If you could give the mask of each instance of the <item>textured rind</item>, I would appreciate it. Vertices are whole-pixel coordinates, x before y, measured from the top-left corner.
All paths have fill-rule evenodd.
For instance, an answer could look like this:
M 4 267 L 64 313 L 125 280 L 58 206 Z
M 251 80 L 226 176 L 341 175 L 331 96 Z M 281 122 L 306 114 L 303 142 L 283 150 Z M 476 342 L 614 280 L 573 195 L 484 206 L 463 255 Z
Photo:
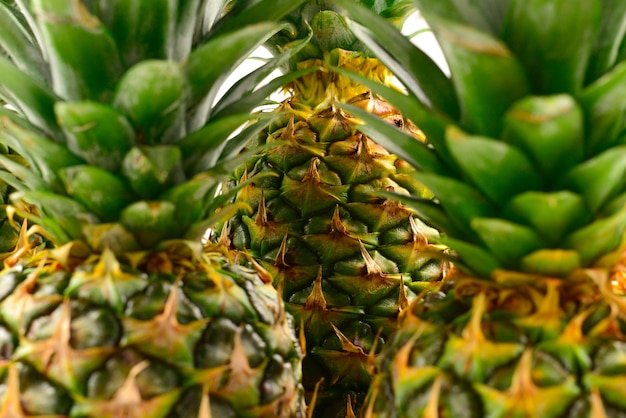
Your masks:
M 567 281 L 528 275 L 522 282 L 518 273 L 500 275 L 505 280 L 496 284 L 454 273 L 439 294 L 435 293 L 415 303 L 405 313 L 399 329 L 390 339 L 377 360 L 377 374 L 370 389 L 364 410 L 364 417 L 409 417 L 435 413 L 444 416 L 466 417 L 539 416 L 550 418 L 590 416 L 613 417 L 623 413 L 624 379 L 626 367 L 623 309 L 625 298 L 622 273 L 596 269 L 578 273 Z
M 253 212 L 243 210 L 229 222 L 229 236 L 236 249 L 244 250 L 268 271 L 299 326 L 303 328 L 307 346 L 303 375 L 306 389 L 311 393 L 322 378 L 315 407 L 315 416 L 343 416 L 349 395 L 357 393 L 360 400 L 371 379 L 368 369 L 369 358 L 395 328 L 395 318 L 405 302 L 442 277 L 444 267 L 436 255 L 442 251 L 427 241 L 437 239 L 436 232 L 415 220 L 412 209 L 376 193 L 425 194 L 423 186 L 412 177 L 413 169 L 357 130 L 358 120 L 338 108 L 338 104 L 347 102 L 373 113 L 396 126 L 401 126 L 418 141 L 422 134 L 385 101 L 370 93 L 366 87 L 333 72 L 319 59 L 299 63 L 300 68 L 321 65 L 321 69 L 298 79 L 292 86 L 294 93 L 273 111 L 275 117 L 270 125 L 259 137 L 258 144 L 275 144 L 271 148 L 250 160 L 235 173 L 234 185 L 249 181 L 237 194 L 236 201 L 248 204 Z M 379 82 L 390 82 L 392 76 L 377 60 L 343 50 L 332 50 L 327 58 L 341 68 L 356 71 Z
M 42 267 L 26 268 L 20 265 L 4 270 L 0 276 L 3 284 L 0 305 L 0 329 L 5 390 L 0 402 L 0 415 L 5 416 L 19 398 L 21 411 L 29 416 L 52 415 L 114 417 L 126 410 L 130 417 L 189 417 L 198 416 L 269 417 L 301 417 L 304 410 L 303 392 L 299 382 L 301 353 L 290 315 L 283 311 L 276 291 L 254 271 L 236 266 L 223 266 L 218 258 L 212 260 L 207 257 L 193 268 L 184 260 L 169 257 L 164 254 L 144 259 L 143 267 L 173 261 L 173 269 L 148 268 L 149 274 L 121 267 L 109 252 L 95 263 L 87 263 L 72 273 L 53 261 Z M 32 395 L 43 390 L 49 394 L 45 397 Z

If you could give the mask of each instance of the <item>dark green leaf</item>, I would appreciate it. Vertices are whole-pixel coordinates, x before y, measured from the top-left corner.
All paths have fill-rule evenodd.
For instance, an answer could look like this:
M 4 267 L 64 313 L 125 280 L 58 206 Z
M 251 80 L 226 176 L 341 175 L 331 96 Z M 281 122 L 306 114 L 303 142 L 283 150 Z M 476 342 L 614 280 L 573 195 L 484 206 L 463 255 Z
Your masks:
M 468 273 L 475 274 L 479 277 L 489 277 L 493 271 L 501 267 L 500 262 L 484 249 L 476 245 L 460 240 L 447 237 L 442 237 L 441 242 L 448 246 L 460 256 L 460 262 L 454 262 L 459 268 L 469 270 Z
M 527 190 L 542 190 L 542 180 L 524 154 L 514 147 L 502 142 L 490 138 L 468 135 L 457 129 L 448 129 L 448 148 L 462 170 L 484 194 L 496 205 L 504 205 L 510 197 Z
M 214 27 L 209 36 L 212 38 L 216 36 L 220 36 L 230 31 L 234 31 L 249 25 L 255 25 L 262 22 L 274 22 L 279 21 L 298 6 L 308 0 L 260 0 L 258 1 L 250 2 L 240 9 L 236 7 L 219 21 Z
M 37 19 L 44 42 L 50 65 L 55 93 L 67 99 L 74 100 L 84 100 L 107 101 L 111 96 L 117 80 L 122 72 L 122 68 L 116 44 L 108 31 L 96 17 L 92 15 L 80 1 L 32 0 L 33 11 Z
M 174 2 L 167 0 L 98 0 L 98 16 L 107 27 L 115 40 L 122 56 L 125 69 L 145 59 L 173 59 L 176 45 L 177 30 L 177 12 L 180 4 L 194 3 L 194 1 Z
M 496 36 L 500 33 L 502 22 L 510 0 L 440 0 L 436 1 L 426 0 L 414 0 L 421 12 L 426 15 L 436 16 L 461 23 L 465 23 Z
M 519 264 L 522 257 L 534 251 L 544 248 L 545 244 L 533 229 L 512 222 L 497 218 L 475 218 L 470 223 L 471 227 L 485 244 L 491 254 L 495 257 L 506 267 L 510 269 L 514 269 L 519 268 Z
M 425 53 L 414 45 L 391 24 L 371 11 L 350 0 L 344 0 L 339 2 L 350 14 L 350 18 L 356 20 L 360 25 L 352 24 L 350 25 L 354 32 L 380 60 L 384 62 L 409 91 L 423 103 L 448 115 L 454 119 L 458 118 L 459 107 L 453 85 L 450 80 L 433 60 Z
M 262 23 L 242 28 L 234 32 L 213 38 L 194 50 L 190 55 L 185 65 L 185 69 L 191 89 L 191 100 L 195 116 L 188 127 L 192 131 L 203 125 L 208 116 L 222 82 L 232 70 L 237 66 L 255 49 L 283 27 L 275 23 Z M 211 65 L 207 65 L 210 61 Z
M 316 67 L 310 67 L 302 70 L 289 72 L 285 75 L 274 78 L 266 84 L 253 91 L 245 91 L 241 90 L 232 95 L 230 89 L 226 94 L 216 105 L 211 115 L 211 119 L 216 119 L 235 114 L 246 112 L 251 113 L 258 106 L 262 105 L 265 99 L 272 93 L 282 87 L 306 74 L 316 71 Z M 232 87 L 238 89 L 251 80 L 244 77 Z
M 54 103 L 59 99 L 43 84 L 41 84 L 30 77 L 5 58 L 0 57 L 0 97 L 16 108 L 32 123 L 46 132 L 60 137 L 60 131 L 56 123 L 54 112 Z
M 566 239 L 564 247 L 576 250 L 580 254 L 581 260 L 581 264 L 585 267 L 590 267 L 597 258 L 609 253 L 614 250 L 622 243 L 626 226 L 626 207 L 622 207 L 620 211 L 607 218 L 600 219 L 580 229 L 573 233 Z
M 49 82 L 50 76 L 45 61 L 36 41 L 30 32 L 18 19 L 15 15 L 15 9 L 6 5 L 5 3 L 0 3 L 0 26 L 2 29 L 0 32 L 0 50 L 4 50 L 19 69 L 40 82 Z
M 626 2 L 622 0 L 601 0 L 602 20 L 600 24 L 600 31 L 596 40 L 586 73 L 586 82 L 590 83 L 594 81 L 610 70 L 616 63 L 618 56 L 620 45 L 626 33 Z
M 95 102 L 58 102 L 55 107 L 58 122 L 65 132 L 68 148 L 90 164 L 95 165 L 113 172 L 117 172 L 125 155 L 135 143 L 135 133 L 127 119 L 119 112 L 111 107 Z
M 4 118 L 0 123 L 0 135 L 7 146 L 15 150 L 29 162 L 32 168 L 38 172 L 48 185 L 54 190 L 58 191 L 64 190 L 58 178 L 58 172 L 63 168 L 81 164 L 84 164 L 84 160 L 73 154 L 66 148 L 46 138 L 24 128 Z
M 185 112 L 189 90 L 185 76 L 177 63 L 170 61 L 147 60 L 139 63 L 126 72 L 120 81 L 113 102 L 114 106 L 127 116 L 137 131 L 138 140 L 142 143 L 151 144 L 162 144 L 173 143 L 180 139 L 185 128 Z
M 133 190 L 140 196 L 145 199 L 154 199 L 175 185 L 184 181 L 184 177 L 181 152 L 176 146 L 152 146 L 150 147 L 135 147 L 130 150 L 124 159 L 122 166 L 122 172 Z
M 19 194 L 18 198 L 24 200 L 25 202 L 38 208 L 39 213 L 43 214 L 43 221 L 38 221 L 45 227 L 46 231 L 53 235 L 58 244 L 63 244 L 73 240 L 80 240 L 82 237 L 82 230 L 84 226 L 97 223 L 98 219 L 93 214 L 87 210 L 79 203 L 67 197 L 44 191 L 36 190 L 29 190 Z
M 144 248 L 154 249 L 159 242 L 183 236 L 184 232 L 181 228 L 177 218 L 176 208 L 174 204 L 170 202 L 160 201 L 149 202 L 141 201 L 133 204 L 125 208 L 120 215 L 120 222 L 124 228 L 134 235 L 140 245 Z
M 471 236 L 473 235 L 469 229 L 469 225 L 472 219 L 479 217 L 490 217 L 496 215 L 496 209 L 480 192 L 466 184 L 454 179 L 427 173 L 416 172 L 412 175 L 430 190 L 440 202 L 448 217 L 457 228 L 464 231 L 466 236 Z
M 74 166 L 61 170 L 59 174 L 65 186 L 67 194 L 74 199 L 81 203 L 101 220 L 105 222 L 111 222 L 116 221 L 121 211 L 135 200 L 135 196 L 122 179 L 106 170 L 92 166 Z
M 576 93 L 583 87 L 588 62 L 596 39 L 601 7 L 601 2 L 597 0 L 574 1 L 568 0 L 511 0 L 503 26 L 502 37 L 523 64 L 531 80 L 534 91 L 539 94 Z
M 600 209 L 603 204 L 607 202 L 610 198 L 614 197 L 624 189 L 624 179 L 626 175 L 626 145 L 612 148 L 597 156 L 581 164 L 570 170 L 560 183 L 560 188 L 570 189 L 578 193 L 583 196 L 587 204 L 594 213 Z
M 591 214 L 583 199 L 579 195 L 566 191 L 557 192 L 526 192 L 516 196 L 503 208 L 503 216 L 512 221 L 529 225 L 551 246 L 557 245 L 565 235 L 573 230 L 582 226 L 591 219 Z
M 626 62 L 621 64 L 585 89 L 580 96 L 579 99 L 585 111 L 587 127 L 589 126 L 587 142 L 587 152 L 593 154 L 603 150 L 613 145 L 626 126 L 626 90 Z
M 506 142 L 523 150 L 539 169 L 543 178 L 550 182 L 556 181 L 561 175 L 584 159 L 584 122 L 583 113 L 576 101 L 571 96 L 565 95 L 555 96 L 530 96 L 514 104 L 512 108 L 506 114 L 502 139 Z
M 429 21 L 441 46 L 453 76 L 453 80 L 460 105 L 462 126 L 473 133 L 493 137 L 499 137 L 502 127 L 502 119 L 505 113 L 514 102 L 530 93 L 530 88 L 526 75 L 519 61 L 501 41 L 476 29 L 449 21 L 431 18 Z

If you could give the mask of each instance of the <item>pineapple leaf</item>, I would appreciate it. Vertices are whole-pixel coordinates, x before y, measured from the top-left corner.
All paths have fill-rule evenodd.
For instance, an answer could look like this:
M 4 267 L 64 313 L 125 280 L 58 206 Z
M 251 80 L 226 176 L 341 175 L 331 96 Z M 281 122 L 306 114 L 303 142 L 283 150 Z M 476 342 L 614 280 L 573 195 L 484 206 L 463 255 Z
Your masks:
M 89 163 L 114 172 L 118 171 L 124 156 L 136 142 L 134 130 L 125 116 L 113 108 L 96 102 L 58 102 L 55 106 L 55 111 L 59 125 L 64 130 L 68 148 Z
M 82 238 L 82 230 L 84 226 L 97 223 L 98 219 L 82 205 L 76 201 L 68 197 L 41 190 L 30 190 L 17 193 L 17 199 L 22 200 L 28 204 L 37 208 L 44 215 L 42 224 L 47 232 L 50 233 L 57 242 L 67 242 Z
M 282 76 L 276 77 L 258 89 L 254 90 L 259 81 L 255 75 L 250 78 L 244 77 L 235 84 L 216 105 L 213 110 L 211 115 L 211 119 L 220 118 L 234 114 L 246 112 L 250 112 L 263 101 L 264 98 L 268 97 L 271 93 L 306 74 L 316 71 L 318 67 L 311 67 L 296 71 L 292 71 Z
M 191 90 L 191 106 L 195 112 L 195 116 L 190 124 L 189 129 L 198 128 L 204 124 L 218 92 L 218 88 L 231 70 L 241 63 L 245 57 L 284 26 L 274 23 L 261 23 L 256 25 L 243 28 L 234 32 L 212 38 L 194 50 L 188 58 L 184 67 Z M 209 61 L 213 65 L 206 65 Z M 221 57 L 217 61 L 215 57 Z
M 626 175 L 626 145 L 612 148 L 588 160 L 569 171 L 560 183 L 560 187 L 572 190 L 580 194 L 584 197 L 587 204 L 594 213 L 600 209 L 608 200 L 623 191 L 624 183 L 624 178 Z
M 625 39 L 626 31 L 626 2 L 619 0 L 601 0 L 602 6 L 602 20 L 600 24 L 600 30 L 595 43 L 586 73 L 586 82 L 591 83 L 610 70 L 616 64 L 621 42 Z
M 12 105 L 23 113 L 30 122 L 55 137 L 61 137 L 59 129 L 56 123 L 54 112 L 54 104 L 57 100 L 56 95 L 43 84 L 41 84 L 16 67 L 13 63 L 0 56 L 0 88 L 0 98 Z
M 575 100 L 569 95 L 557 95 L 555 96 L 530 96 L 514 104 L 505 117 L 502 139 L 506 142 L 517 147 L 526 153 L 540 170 L 543 178 L 550 180 L 559 178 L 561 174 L 566 172 L 584 159 L 584 119 L 582 111 Z
M 182 158 L 180 150 L 174 146 L 153 146 L 151 147 L 135 147 L 130 150 L 125 157 L 122 163 L 122 172 L 133 190 L 140 196 L 145 199 L 154 199 L 174 185 L 180 183 L 184 178 L 182 163 Z
M 178 139 L 184 130 L 185 107 L 188 96 L 188 85 L 183 72 L 177 63 L 171 61 L 145 60 L 129 69 L 119 82 L 113 101 L 114 107 L 127 116 L 135 128 L 138 138 L 142 143 L 151 144 L 164 144 L 174 142 Z
M 510 198 L 518 193 L 529 190 L 542 190 L 542 180 L 524 154 L 514 147 L 490 138 L 468 135 L 456 128 L 449 128 L 448 133 L 448 148 L 458 164 L 473 182 L 479 190 L 495 204 L 502 205 Z
M 250 120 L 251 116 L 247 113 L 236 114 L 211 120 L 202 128 L 195 131 L 181 140 L 178 144 L 183 156 L 184 164 L 188 173 L 197 172 L 195 168 L 198 161 L 203 158 L 207 158 L 207 164 L 210 168 L 219 159 L 219 155 L 229 136 L 238 128 Z M 208 158 L 209 152 L 212 157 Z M 203 151 L 200 154 L 199 150 Z
M 45 181 L 56 191 L 61 191 L 63 188 L 58 178 L 58 172 L 63 168 L 75 165 L 84 164 L 83 160 L 69 151 L 68 149 L 54 142 L 47 138 L 24 128 L 6 118 L 0 121 L 0 139 L 9 147 L 15 150 L 26 159 L 28 160 L 32 168 L 37 170 Z
M 460 105 L 462 126 L 477 134 L 494 137 L 500 137 L 502 117 L 512 104 L 529 93 L 530 87 L 524 70 L 518 60 L 500 40 L 470 27 L 447 20 L 428 18 L 443 51 L 451 71 L 455 76 L 453 80 Z
M 578 93 L 583 86 L 588 62 L 597 39 L 598 25 L 600 21 L 601 0 L 574 1 L 568 0 L 555 0 L 547 2 L 543 0 L 511 0 L 503 25 L 502 38 L 522 61 L 529 76 L 535 92 L 542 94 L 569 93 Z
M 587 134 L 587 152 L 592 155 L 613 145 L 626 126 L 626 102 L 624 98 L 626 94 L 626 62 L 620 64 L 611 71 L 586 88 L 579 97 L 581 103 L 587 116 L 587 124 L 594 127 Z
M 164 241 L 182 236 L 180 224 L 177 217 L 176 209 L 176 205 L 167 201 L 156 201 L 152 202 L 140 201 L 125 208 L 121 213 L 119 219 L 120 224 L 134 236 L 139 244 L 145 248 L 154 248 L 158 242 Z
M 102 221 L 107 222 L 112 222 L 116 221 L 121 211 L 135 200 L 135 196 L 129 188 L 124 180 L 117 176 L 103 169 L 93 166 L 73 166 L 61 170 L 59 174 L 65 186 L 68 195 L 82 204 Z
M 522 271 L 535 274 L 548 275 L 552 277 L 564 277 L 576 269 L 581 267 L 579 254 L 575 251 L 571 250 L 553 249 L 544 249 L 531 253 L 523 258 L 521 263 Z
M 260 102 L 278 88 L 286 85 L 291 81 L 309 72 L 317 70 L 315 66 L 303 71 L 292 71 L 281 77 L 276 78 L 257 90 L 256 95 L 253 99 L 248 98 L 266 78 L 277 68 L 282 67 L 306 46 L 311 38 L 312 34 L 310 32 L 307 37 L 301 40 L 291 44 L 287 50 L 279 55 L 274 57 L 268 62 L 236 82 L 222 97 L 215 105 L 212 111 L 212 118 L 222 117 L 236 113 L 242 113 L 249 112 Z M 243 104 L 237 104 L 243 102 Z
M 12 175 L 7 172 L 0 170 L 0 175 L 3 175 L 2 179 L 17 190 L 33 189 L 38 190 L 48 190 L 48 187 L 42 179 L 27 167 L 13 160 L 6 155 L 0 153 L 0 165 L 14 175 Z M 18 179 L 17 183 L 11 179 Z
M 531 228 L 498 218 L 473 218 L 470 223 L 471 227 L 479 236 L 481 240 L 486 246 L 491 254 L 499 260 L 505 267 L 512 268 L 518 268 L 519 260 L 524 256 L 534 251 L 544 248 L 545 244 L 535 231 Z
M 564 243 L 564 248 L 576 250 L 580 254 L 581 260 L 581 264 L 586 267 L 590 266 L 597 258 L 609 253 L 617 248 L 622 241 L 626 227 L 626 206 L 624 206 L 610 217 L 597 220 L 574 232 L 568 236 Z
M 459 262 L 455 260 L 455 265 L 471 274 L 475 274 L 479 277 L 489 277 L 493 271 L 501 267 L 500 262 L 489 252 L 479 246 L 446 236 L 441 237 L 442 243 L 454 249 L 460 258 Z
M 514 197 L 503 209 L 502 216 L 511 221 L 529 225 L 551 246 L 558 244 L 563 237 L 571 231 L 581 227 L 591 219 L 591 213 L 582 198 L 578 195 L 568 191 L 561 191 L 548 193 L 531 191 L 520 194 Z
M 175 216 L 181 231 L 186 231 L 195 223 L 202 221 L 206 218 L 205 202 L 207 198 L 212 199 L 217 193 L 217 189 L 223 177 L 215 177 L 208 174 L 204 173 L 191 180 L 181 184 L 167 191 L 161 198 L 168 201 L 175 205 L 176 211 Z
M 422 142 L 410 134 L 399 129 L 390 123 L 383 120 L 356 106 L 347 104 L 341 104 L 340 107 L 360 118 L 366 122 L 357 127 L 359 130 L 396 155 L 410 164 L 425 171 L 430 172 L 439 173 L 443 171 L 442 165 L 435 152 Z
M 125 69 L 140 61 L 147 59 L 173 59 L 176 45 L 177 32 L 178 4 L 183 3 L 193 4 L 195 2 L 173 2 L 169 0 L 135 0 L 131 2 L 123 0 L 99 0 L 97 17 L 109 28 L 111 35 L 115 40 L 121 54 Z M 190 44 L 187 39 L 180 39 L 184 41 Z M 193 23 L 188 29 L 192 31 Z
M 196 34 L 196 28 L 200 25 L 204 25 L 204 16 L 203 9 L 208 10 L 210 4 L 218 7 L 217 11 L 221 12 L 224 7 L 224 3 L 220 0 L 214 0 L 210 1 L 202 0 L 189 0 L 177 3 L 176 19 L 174 29 L 172 59 L 180 61 L 187 57 L 193 48 L 193 40 Z M 208 29 L 212 26 L 213 22 L 209 22 Z
M 432 15 L 462 23 L 466 23 L 483 31 L 496 35 L 500 33 L 503 18 L 510 1 L 511 0 L 440 0 L 436 1 L 422 0 L 414 0 L 421 12 L 426 15 Z
M 423 103 L 448 115 L 453 118 L 457 118 L 459 113 L 459 107 L 452 83 L 433 60 L 421 50 L 413 45 L 409 40 L 396 30 L 392 24 L 379 17 L 373 12 L 351 0 L 341 0 L 337 2 L 350 13 L 350 18 L 355 19 L 359 24 L 349 23 L 354 32 L 394 74 L 406 87 L 413 94 Z
M 32 0 L 33 12 L 37 19 L 48 57 L 55 92 L 60 96 L 72 100 L 84 100 L 107 101 L 110 97 L 117 81 L 122 72 L 122 65 L 117 47 L 106 27 L 94 16 L 87 9 L 81 1 L 63 2 L 52 0 Z
M 42 54 L 38 46 L 36 41 L 28 30 L 18 19 L 14 13 L 14 8 L 10 7 L 4 3 L 0 3 L 0 25 L 3 29 L 0 33 L 0 48 L 4 50 L 9 56 L 11 60 L 19 69 L 40 82 L 45 82 L 49 80 L 50 76 Z
M 261 22 L 268 21 L 278 21 L 299 5 L 307 0 L 257 0 L 259 1 L 249 2 L 241 8 L 235 6 L 231 12 L 227 14 L 218 22 L 213 27 L 210 37 L 220 36 L 227 32 L 235 30 L 248 25 L 255 25 Z
M 449 218 L 458 229 L 466 231 L 466 235 L 473 235 L 467 227 L 472 219 L 478 217 L 490 217 L 496 215 L 496 209 L 481 193 L 470 186 L 460 181 L 450 178 L 427 173 L 416 172 L 412 174 L 415 179 L 425 185 L 434 195 L 439 197 L 441 205 Z M 443 225 L 443 230 L 452 236 L 452 231 Z
M 202 2 L 204 3 L 202 7 L 203 11 L 202 19 L 199 19 L 199 21 L 196 25 L 200 24 L 200 26 L 207 27 L 213 27 L 220 18 L 226 6 L 231 0 L 214 0 L 210 1 Z

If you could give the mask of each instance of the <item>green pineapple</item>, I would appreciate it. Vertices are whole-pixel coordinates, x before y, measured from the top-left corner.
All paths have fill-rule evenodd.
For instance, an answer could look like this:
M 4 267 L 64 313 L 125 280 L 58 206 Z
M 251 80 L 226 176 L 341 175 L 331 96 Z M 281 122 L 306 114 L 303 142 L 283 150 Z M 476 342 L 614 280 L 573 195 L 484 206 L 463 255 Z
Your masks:
M 263 126 L 252 125 L 226 142 L 234 130 L 248 120 L 258 98 L 276 88 L 272 85 L 248 94 L 256 85 L 256 76 L 244 78 L 216 104 L 216 94 L 226 75 L 253 50 L 284 26 L 275 22 L 299 2 L 257 1 L 221 18 L 225 1 L 34 0 L 17 2 L 19 9 L 0 1 L 3 26 L 0 36 L 0 96 L 18 112 L 0 110 L 0 141 L 26 158 L 27 168 L 0 154 L 0 163 L 12 174 L 1 177 L 18 190 L 11 197 L 19 215 L 40 226 L 57 246 L 54 250 L 38 250 L 0 272 L 0 416 L 5 417 L 283 417 L 304 417 L 304 401 L 301 383 L 301 351 L 290 317 L 263 270 L 256 271 L 232 264 L 225 249 L 218 246 L 203 249 L 201 239 L 207 227 L 230 213 L 228 207 L 216 212 L 227 196 L 215 198 L 223 178 L 243 161 L 238 149 Z
M 335 66 L 393 87 L 394 80 L 390 71 L 369 53 L 348 29 L 343 18 L 331 1 L 309 1 L 286 18 L 298 30 L 278 34 L 267 44 L 277 51 L 298 45 L 301 50 L 284 65 L 292 74 L 302 74 L 286 87 L 287 98 L 274 110 L 272 122 L 259 138 L 259 144 L 269 145 L 265 152 L 249 160 L 236 174 L 235 184 L 246 184 L 238 193 L 236 201 L 250 206 L 252 211 L 243 211 L 229 222 L 229 237 L 235 248 L 246 251 L 271 274 L 305 338 L 307 351 L 303 366 L 304 383 L 310 397 L 310 405 L 318 417 L 345 416 L 349 403 L 360 404 L 371 379 L 368 363 L 376 346 L 380 347 L 395 326 L 397 314 L 427 283 L 442 278 L 442 264 L 428 252 L 439 251 L 428 242 L 437 234 L 419 222 L 409 208 L 379 194 L 386 192 L 423 194 L 423 186 L 411 177 L 408 165 L 356 130 L 357 120 L 338 106 L 348 102 L 403 128 L 415 143 L 423 139 L 421 132 L 388 103 L 361 84 L 332 71 Z M 399 27 L 412 9 L 407 1 L 362 2 Z
M 456 254 L 456 268 L 438 291 L 428 292 L 405 313 L 402 324 L 377 361 L 379 373 L 369 393 L 364 417 L 503 417 L 530 418 L 585 417 L 602 418 L 626 416 L 626 289 L 624 232 L 626 228 L 625 61 L 626 2 L 609 1 L 527 0 L 459 2 L 417 2 L 442 47 L 452 75 L 449 80 L 418 50 L 389 25 L 352 1 L 340 0 L 357 24 L 351 25 L 360 38 L 392 68 L 404 67 L 401 77 L 409 92 L 405 95 L 371 85 L 423 129 L 432 147 L 408 141 L 406 135 L 356 109 L 350 108 L 367 122 L 362 131 L 385 139 L 384 144 L 421 169 L 415 176 L 433 191 L 435 201 L 398 197 L 417 210 L 427 222 L 445 233 L 444 240 Z M 432 91 L 426 80 L 438 80 L 455 88 L 447 100 L 457 100 L 461 112 L 454 114 L 433 102 L 443 91 Z

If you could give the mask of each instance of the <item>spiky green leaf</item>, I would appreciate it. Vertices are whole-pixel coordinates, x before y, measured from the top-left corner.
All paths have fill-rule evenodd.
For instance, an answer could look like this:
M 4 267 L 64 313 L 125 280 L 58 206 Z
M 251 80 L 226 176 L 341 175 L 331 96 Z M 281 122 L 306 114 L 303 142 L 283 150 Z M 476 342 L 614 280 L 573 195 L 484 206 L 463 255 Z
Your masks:
M 126 117 L 111 107 L 95 102 L 58 102 L 55 106 L 55 111 L 59 125 L 64 129 L 68 148 L 89 163 L 114 172 L 118 171 L 124 156 L 136 142 L 134 131 Z
M 502 216 L 514 222 L 530 225 L 549 245 L 556 245 L 567 234 L 573 230 L 581 227 L 591 219 L 591 213 L 580 195 L 567 191 L 551 192 L 534 192 L 530 191 L 517 195 L 503 208 Z
M 596 39 L 601 8 L 601 0 L 574 1 L 568 0 L 511 0 L 502 29 L 502 37 L 513 52 L 519 57 L 531 79 L 534 91 L 539 94 L 576 93 L 583 87 L 588 60 L 591 55 Z
M 505 204 L 509 198 L 521 192 L 529 190 L 541 190 L 543 186 L 543 181 L 525 155 L 516 148 L 505 143 L 486 137 L 468 135 L 458 129 L 452 128 L 448 130 L 447 141 L 450 152 L 463 171 L 472 181 L 481 192 L 497 205 Z
M 58 95 L 71 100 L 84 100 L 107 101 L 111 96 L 117 80 L 122 72 L 122 68 L 117 47 L 107 28 L 79 1 L 63 2 L 52 0 L 33 0 L 31 5 L 43 38 L 47 56 L 49 60 L 54 90 Z
M 460 105 L 462 127 L 476 134 L 494 137 L 499 137 L 502 127 L 502 117 L 512 104 L 530 92 L 530 86 L 523 68 L 516 56 L 512 54 L 505 44 L 498 39 L 474 28 L 446 20 L 430 18 L 429 21 L 441 46 L 451 71 L 454 75 L 453 80 Z
M 502 139 L 506 142 L 517 147 L 526 153 L 539 169 L 543 178 L 550 182 L 555 182 L 561 175 L 584 159 L 584 120 L 583 113 L 575 100 L 571 96 L 565 95 L 555 96 L 529 96 L 516 103 L 506 114 Z

